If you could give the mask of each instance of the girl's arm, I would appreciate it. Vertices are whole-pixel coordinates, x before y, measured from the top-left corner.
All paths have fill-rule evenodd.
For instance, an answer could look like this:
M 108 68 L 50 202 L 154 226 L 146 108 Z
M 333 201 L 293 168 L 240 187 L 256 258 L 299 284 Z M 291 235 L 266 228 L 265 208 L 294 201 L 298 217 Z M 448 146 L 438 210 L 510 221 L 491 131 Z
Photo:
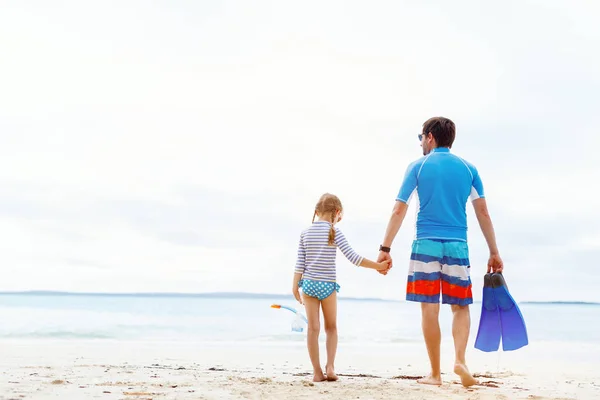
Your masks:
M 294 273 L 293 282 L 293 290 L 298 290 L 298 284 L 302 278 L 302 274 L 298 273 Z
M 336 228 L 336 232 L 335 239 L 336 244 L 341 251 L 348 260 L 355 265 L 363 267 L 368 268 L 379 270 L 388 270 L 390 262 L 386 261 L 379 263 L 374 262 L 359 255 L 353 250 L 343 234 L 340 230 Z
M 299 289 L 298 285 L 303 275 L 305 268 L 305 264 L 306 252 L 304 246 L 303 239 L 303 235 L 302 233 L 299 243 L 297 259 L 293 280 L 292 292 L 297 301 L 301 304 L 303 304 L 302 299 L 299 293 Z
M 297 301 L 301 304 L 304 304 L 303 301 L 301 294 L 300 296 L 299 288 L 298 284 L 302 276 L 302 274 L 298 273 L 294 273 L 293 285 L 292 289 L 292 293 Z
M 365 258 L 363 258 L 363 260 L 360 265 L 361 266 L 367 268 L 375 269 L 379 271 L 384 271 L 388 269 L 391 263 L 391 260 L 385 260 L 379 263 L 373 261 Z
M 295 273 L 298 274 L 302 275 L 305 269 L 306 251 L 304 245 L 303 239 L 304 233 L 302 233 L 300 237 L 298 248 L 297 256 L 297 260 L 295 268 Z

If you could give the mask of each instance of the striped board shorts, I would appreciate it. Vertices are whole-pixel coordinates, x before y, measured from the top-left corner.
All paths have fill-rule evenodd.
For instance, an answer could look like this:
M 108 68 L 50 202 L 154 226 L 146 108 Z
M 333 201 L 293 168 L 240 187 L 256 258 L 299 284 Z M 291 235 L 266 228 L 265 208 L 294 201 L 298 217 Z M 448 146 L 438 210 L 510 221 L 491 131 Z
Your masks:
M 462 241 L 435 239 L 418 239 L 413 242 L 408 276 L 406 300 L 427 303 L 439 303 L 440 291 L 442 295 L 442 304 L 468 305 L 473 303 L 468 244 Z

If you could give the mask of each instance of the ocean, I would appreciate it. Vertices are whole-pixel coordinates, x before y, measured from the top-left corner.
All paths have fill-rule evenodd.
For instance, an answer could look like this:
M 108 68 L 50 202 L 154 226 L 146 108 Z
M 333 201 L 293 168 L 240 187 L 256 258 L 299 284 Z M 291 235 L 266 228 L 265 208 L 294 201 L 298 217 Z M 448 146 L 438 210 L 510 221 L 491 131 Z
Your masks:
M 139 341 L 165 341 L 214 343 L 239 342 L 272 343 L 301 342 L 305 340 L 305 332 L 292 331 L 293 313 L 286 310 L 270 308 L 273 303 L 304 309 L 289 296 L 229 294 L 187 295 L 165 294 L 137 294 L 125 295 L 103 294 L 31 293 L 0 294 L 0 339 L 108 340 Z M 350 299 L 340 298 L 338 302 L 338 329 L 340 344 L 392 344 L 421 342 L 420 311 L 418 304 L 396 301 Z M 600 338 L 600 304 L 572 303 L 521 303 L 520 307 L 526 321 L 530 343 L 576 342 L 596 344 Z M 451 336 L 451 312 L 448 306 L 442 308 L 440 317 L 443 336 Z M 481 304 L 475 303 L 471 309 L 472 324 L 471 335 L 474 341 L 478 326 Z

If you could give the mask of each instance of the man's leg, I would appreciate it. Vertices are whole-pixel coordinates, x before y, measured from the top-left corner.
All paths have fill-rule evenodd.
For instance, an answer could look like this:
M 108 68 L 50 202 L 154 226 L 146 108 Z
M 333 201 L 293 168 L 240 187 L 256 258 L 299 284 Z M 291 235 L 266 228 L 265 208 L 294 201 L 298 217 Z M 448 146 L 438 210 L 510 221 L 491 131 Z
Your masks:
M 465 356 L 470 330 L 470 313 L 469 306 L 472 302 L 472 290 L 470 278 L 470 267 L 468 246 L 466 242 L 448 242 L 444 244 L 444 255 L 448 262 L 442 266 L 442 303 L 451 304 L 453 315 L 453 321 L 452 330 L 455 348 L 455 361 L 454 372 L 460 376 L 462 385 L 466 387 L 471 386 L 477 383 L 467 368 Z
M 467 344 L 468 343 L 470 328 L 470 317 L 469 306 L 452 305 L 453 319 L 452 331 L 454 339 L 455 351 L 455 364 L 466 364 L 465 356 Z
M 469 337 L 470 327 L 470 315 L 469 306 L 452 305 L 453 319 L 452 331 L 454 340 L 455 350 L 455 361 L 454 372 L 460 376 L 462 385 L 466 387 L 471 386 L 477 383 L 477 381 L 470 373 L 466 365 L 466 349 Z
M 426 377 L 418 380 L 419 383 L 437 385 L 441 385 L 440 355 L 441 339 L 441 332 L 438 318 L 440 309 L 439 298 L 441 287 L 441 272 L 442 268 L 440 262 L 442 258 L 443 244 L 439 242 L 425 239 L 413 241 L 408 277 L 406 301 L 421 302 L 422 320 L 422 330 L 431 365 L 431 373 Z
M 440 303 L 421 303 L 422 317 L 422 328 L 431 366 L 431 371 L 430 375 L 419 380 L 418 383 L 437 385 L 442 385 L 441 374 L 440 360 L 441 346 L 441 332 L 439 322 L 439 317 Z

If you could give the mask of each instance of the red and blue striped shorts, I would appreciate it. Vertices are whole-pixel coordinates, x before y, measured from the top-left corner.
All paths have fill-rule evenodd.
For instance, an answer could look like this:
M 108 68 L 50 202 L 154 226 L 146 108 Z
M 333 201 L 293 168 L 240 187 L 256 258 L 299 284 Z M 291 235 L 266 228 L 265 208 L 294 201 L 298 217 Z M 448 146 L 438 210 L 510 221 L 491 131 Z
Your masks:
M 408 276 L 406 300 L 410 301 L 430 303 L 439 303 L 440 292 L 442 296 L 442 304 L 468 305 L 473 303 L 468 244 L 462 241 L 439 239 L 418 239 L 413 242 Z

